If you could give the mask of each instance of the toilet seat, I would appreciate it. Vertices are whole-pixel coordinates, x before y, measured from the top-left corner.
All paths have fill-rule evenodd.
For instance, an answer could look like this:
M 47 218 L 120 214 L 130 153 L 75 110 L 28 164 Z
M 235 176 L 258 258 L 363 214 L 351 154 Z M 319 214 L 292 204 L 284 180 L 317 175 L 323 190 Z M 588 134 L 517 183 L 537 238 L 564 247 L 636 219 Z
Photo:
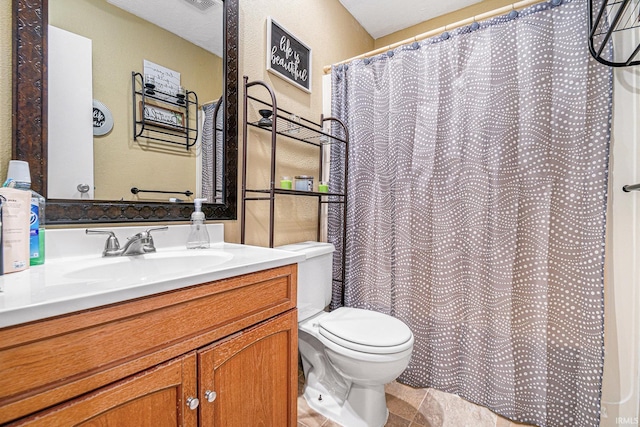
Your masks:
M 368 310 L 342 307 L 322 316 L 318 323 L 320 335 L 339 346 L 355 351 L 372 354 L 390 354 L 403 352 L 413 346 L 413 336 L 410 329 L 400 320 L 385 314 Z

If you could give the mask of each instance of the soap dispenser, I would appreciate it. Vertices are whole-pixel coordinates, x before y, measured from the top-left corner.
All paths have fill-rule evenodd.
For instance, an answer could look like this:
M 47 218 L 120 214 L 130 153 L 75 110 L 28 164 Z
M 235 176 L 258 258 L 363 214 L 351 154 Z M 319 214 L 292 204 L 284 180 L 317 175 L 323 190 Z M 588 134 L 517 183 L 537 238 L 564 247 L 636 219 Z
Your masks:
M 201 210 L 202 202 L 208 199 L 196 198 L 194 201 L 194 211 L 191 216 L 191 224 L 189 236 L 186 245 L 186 249 L 205 249 L 209 248 L 210 243 L 208 234 L 205 223 L 205 215 Z

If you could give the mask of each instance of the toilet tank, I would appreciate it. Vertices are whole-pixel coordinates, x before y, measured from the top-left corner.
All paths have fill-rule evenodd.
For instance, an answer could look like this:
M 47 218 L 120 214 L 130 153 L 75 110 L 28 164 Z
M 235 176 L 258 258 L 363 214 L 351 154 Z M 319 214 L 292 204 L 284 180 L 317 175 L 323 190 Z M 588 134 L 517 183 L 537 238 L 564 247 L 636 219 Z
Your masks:
M 331 302 L 332 292 L 332 263 L 334 248 L 333 244 L 318 242 L 303 242 L 278 247 L 278 249 L 302 253 L 306 254 L 306 260 L 298 263 L 297 297 L 298 317 L 299 322 L 304 320 L 322 311 Z

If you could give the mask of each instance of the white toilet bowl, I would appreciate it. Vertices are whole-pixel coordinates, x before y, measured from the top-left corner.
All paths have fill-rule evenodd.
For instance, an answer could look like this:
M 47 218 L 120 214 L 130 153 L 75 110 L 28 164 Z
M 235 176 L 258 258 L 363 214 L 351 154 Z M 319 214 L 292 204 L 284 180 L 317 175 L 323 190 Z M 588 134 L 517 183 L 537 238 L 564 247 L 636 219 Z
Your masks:
M 329 313 L 323 310 L 331 301 L 332 281 L 332 254 L 335 248 L 329 243 L 305 242 L 279 247 L 281 249 L 305 253 L 306 260 L 298 264 L 298 315 L 299 347 L 305 378 L 304 396 L 310 407 L 331 420 L 345 427 L 381 427 L 385 425 L 388 415 L 384 389 L 384 385 L 396 379 L 408 365 L 413 348 L 414 338 L 409 328 L 400 320 L 385 314 L 367 310 L 341 307 Z
M 340 308 L 330 313 L 324 312 L 299 323 L 299 348 L 306 380 L 304 396 L 310 407 L 333 421 L 346 427 L 381 427 L 385 425 L 388 415 L 383 385 L 394 380 L 404 371 L 410 360 L 414 339 L 408 327 L 399 320 L 381 313 L 353 308 Z

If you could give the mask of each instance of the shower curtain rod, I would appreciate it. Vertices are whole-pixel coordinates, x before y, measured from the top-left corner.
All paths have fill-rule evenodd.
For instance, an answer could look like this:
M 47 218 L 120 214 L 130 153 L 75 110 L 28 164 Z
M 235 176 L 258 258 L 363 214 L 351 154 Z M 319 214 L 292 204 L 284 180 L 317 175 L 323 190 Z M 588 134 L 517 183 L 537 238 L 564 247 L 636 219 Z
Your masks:
M 469 25 L 475 22 L 486 20 L 493 17 L 503 15 L 513 10 L 522 9 L 535 4 L 544 2 L 548 0 L 524 0 L 499 8 L 450 24 L 417 35 L 393 44 L 370 51 L 336 63 L 334 65 L 338 65 L 350 62 L 357 59 L 361 59 L 371 57 L 394 49 L 401 46 L 418 41 L 464 26 Z M 328 65 L 323 68 L 324 74 L 330 73 L 332 65 Z

